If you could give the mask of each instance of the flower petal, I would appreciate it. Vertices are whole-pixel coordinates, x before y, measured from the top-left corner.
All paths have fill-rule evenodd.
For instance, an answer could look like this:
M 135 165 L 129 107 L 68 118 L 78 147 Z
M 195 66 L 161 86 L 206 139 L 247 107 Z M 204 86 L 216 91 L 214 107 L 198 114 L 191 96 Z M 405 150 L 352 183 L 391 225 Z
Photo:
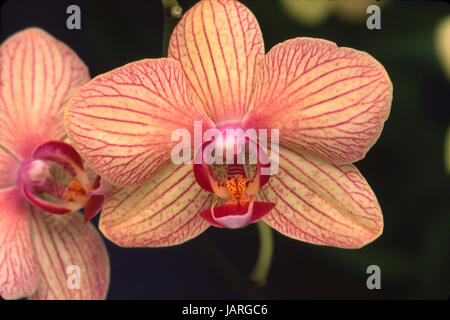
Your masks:
M 187 86 L 184 75 L 177 61 L 165 58 L 166 59 L 147 59 L 134 62 L 97 77 L 77 91 L 68 103 L 65 116 L 65 127 L 74 146 L 93 169 L 113 185 L 130 186 L 140 185 L 149 179 L 159 170 L 170 162 L 171 150 L 179 141 L 171 141 L 172 132 L 179 128 L 185 128 L 193 132 L 194 121 L 206 119 L 195 107 L 190 90 Z
M 31 238 L 31 230 L 28 210 L 30 210 L 18 187 L 15 186 L 7 189 L 0 190 L 0 296 L 6 299 L 15 299 L 29 296 L 35 292 L 38 286 L 41 276 L 33 245 Z
M 272 176 L 269 182 L 257 195 L 261 200 L 275 202 L 276 206 L 262 219 L 267 223 L 285 235 L 300 240 L 312 243 L 347 248 L 359 248 L 374 240 L 382 233 L 383 225 L 383 217 L 377 200 L 372 190 L 355 166 L 351 165 L 333 165 L 322 160 L 301 152 L 285 148 L 280 148 L 280 165 L 278 174 Z
M 84 224 L 83 216 L 78 212 L 62 216 L 52 215 L 34 207 L 31 213 L 33 230 L 32 228 L 33 239 L 39 261 L 43 279 L 38 289 L 31 299 L 47 299 L 51 300 L 60 299 L 104 299 L 108 290 L 110 273 L 109 258 L 104 244 L 97 230 L 90 224 Z M 80 284 L 79 289 L 68 286 L 75 283 L 70 281 L 78 275 L 76 268 L 70 266 L 79 266 Z
M 257 21 L 253 14 L 242 4 L 233 0 L 212 1 L 204 0 L 199 2 L 185 14 L 176 27 L 171 37 L 169 47 L 169 56 L 180 61 L 184 71 L 199 101 L 211 119 L 219 125 L 226 122 L 240 121 L 249 107 L 255 84 L 257 67 L 264 57 L 264 45 L 261 32 Z
M 367 53 L 348 48 L 339 48 L 333 43 L 322 39 L 296 38 L 282 43 L 272 48 L 265 58 L 264 65 L 260 71 L 255 107 L 249 114 L 247 127 L 276 128 L 280 130 L 280 144 L 287 144 L 336 164 L 350 163 L 362 159 L 378 138 L 390 111 L 392 96 L 392 84 L 383 66 Z
M 0 143 L 19 158 L 28 159 L 36 146 L 48 140 L 59 139 L 65 136 L 61 120 L 63 115 L 63 107 L 69 97 L 75 89 L 89 80 L 89 74 L 86 66 L 70 48 L 41 29 L 35 28 L 28 28 L 11 36 L 0 46 L 0 115 Z
M 16 184 L 18 171 L 20 167 L 20 164 L 18 160 L 5 149 L 0 145 L 0 189 L 6 188 L 12 186 Z
M 100 229 L 106 237 L 118 245 L 126 247 L 154 247 L 174 245 L 182 243 L 198 235 L 208 228 L 209 224 L 202 219 L 199 214 L 203 209 L 211 206 L 213 195 L 204 190 L 196 183 L 191 165 L 178 165 L 170 164 L 162 170 L 147 183 L 137 188 L 114 188 L 106 200 L 100 218 Z

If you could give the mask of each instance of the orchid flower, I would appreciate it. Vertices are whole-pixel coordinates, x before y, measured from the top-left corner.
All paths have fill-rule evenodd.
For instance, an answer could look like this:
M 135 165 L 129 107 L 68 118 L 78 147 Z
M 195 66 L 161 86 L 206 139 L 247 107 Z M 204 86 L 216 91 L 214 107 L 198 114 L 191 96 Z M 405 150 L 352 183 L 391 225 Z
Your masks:
M 372 241 L 382 233 L 383 219 L 379 204 L 371 188 L 352 162 L 362 159 L 378 138 L 390 110 L 392 95 L 392 84 L 383 66 L 367 53 L 348 48 L 340 48 L 325 39 L 295 38 L 278 44 L 265 55 L 262 35 L 256 17 L 240 2 L 232 0 L 202 0 L 187 11 L 175 28 L 170 40 L 168 58 L 140 60 L 98 76 L 82 87 L 72 96 L 66 107 L 64 125 L 72 143 L 93 169 L 111 184 L 116 185 L 106 200 L 101 214 L 99 227 L 106 237 L 121 246 L 165 246 L 178 244 L 197 236 L 210 226 L 236 228 L 261 220 L 287 236 L 310 243 L 348 248 L 358 248 Z M 226 148 L 245 150 L 251 145 L 258 145 L 263 152 L 252 172 L 242 165 L 231 164 L 221 171 L 205 162 L 196 165 L 195 156 L 217 140 L 210 139 L 191 152 L 194 163 L 175 164 L 171 159 L 173 148 L 180 142 L 171 136 L 177 129 L 184 128 L 190 136 L 195 135 L 195 123 L 201 123 L 203 130 L 215 128 L 221 133 L 229 129 L 279 129 L 279 169 L 275 175 L 263 175 L 264 157 L 274 159 L 270 147 L 259 146 L 261 141 L 246 139 L 244 146 L 227 139 Z
M 88 195 L 96 183 L 89 181 L 81 158 L 71 146 L 63 141 L 65 135 L 62 125 L 63 106 L 75 89 L 89 80 L 89 74 L 85 65 L 73 51 L 44 31 L 37 28 L 28 28 L 11 36 L 0 46 L 0 286 L 0 296 L 6 299 L 26 297 L 33 299 L 104 299 L 109 283 L 109 259 L 101 236 L 91 223 L 84 225 L 83 215 L 76 211 L 86 206 L 88 214 L 93 215 L 101 208 L 103 197 Z
M 445 72 L 450 81 L 450 16 L 446 16 L 438 25 L 436 29 L 435 37 L 435 41 L 436 51 Z M 444 145 L 444 157 L 446 170 L 450 175 L 450 127 L 448 127 L 446 135 Z

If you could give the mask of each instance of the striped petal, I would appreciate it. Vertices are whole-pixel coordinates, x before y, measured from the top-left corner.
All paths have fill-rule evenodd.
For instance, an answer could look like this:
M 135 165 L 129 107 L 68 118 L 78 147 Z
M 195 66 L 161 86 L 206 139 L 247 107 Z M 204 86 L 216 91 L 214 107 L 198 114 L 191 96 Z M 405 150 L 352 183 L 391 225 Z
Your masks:
M 199 214 L 202 210 L 211 206 L 213 195 L 203 189 L 196 183 L 191 165 L 182 165 L 178 166 L 170 164 L 145 184 L 137 188 L 115 188 L 107 198 L 102 211 L 99 227 L 105 236 L 116 244 L 126 247 L 156 247 L 180 244 L 198 235 L 208 228 L 209 224 L 201 218 Z
M 140 185 L 151 178 L 155 173 L 170 162 L 171 150 L 178 141 L 172 141 L 171 136 L 174 129 L 183 128 L 193 130 L 194 121 L 206 119 L 195 107 L 190 90 L 178 62 L 172 59 L 147 59 L 131 63 L 95 78 L 75 93 L 67 105 L 65 117 L 65 127 L 73 145 L 95 171 L 113 185 L 130 186 Z
M 372 190 L 355 166 L 351 165 L 334 165 L 304 153 L 285 148 L 280 148 L 280 161 L 278 173 L 271 177 L 268 184 L 257 194 L 262 201 L 276 202 L 275 207 L 262 219 L 267 223 L 285 235 L 309 243 L 347 248 L 359 248 L 374 240 L 382 233 L 383 225 L 383 217 L 377 200 Z
M 249 114 L 247 127 L 276 128 L 280 130 L 280 144 L 287 144 L 336 164 L 350 163 L 362 159 L 378 138 L 390 111 L 392 96 L 392 84 L 383 66 L 367 53 L 348 48 L 339 48 L 333 43 L 322 39 L 296 38 L 282 43 L 272 48 L 266 56 L 263 66 L 260 71 L 255 107 Z
M 89 74 L 86 66 L 72 50 L 41 29 L 35 28 L 29 28 L 15 34 L 6 40 L 0 48 L 0 115 L 0 143 L 19 158 L 28 159 L 36 146 L 48 140 L 60 139 L 65 135 L 62 124 L 63 106 L 75 89 L 89 80 Z
M 84 224 L 83 215 L 77 212 L 62 216 L 52 215 L 34 207 L 31 213 L 32 221 L 32 231 L 33 239 L 39 261 L 42 274 L 42 281 L 36 292 L 30 299 L 60 300 L 89 299 L 104 299 L 108 290 L 110 273 L 109 260 L 104 243 L 99 234 L 92 224 Z M 79 286 L 76 285 L 79 278 Z
M 0 296 L 5 299 L 15 299 L 29 296 L 36 291 L 41 276 L 31 237 L 31 230 L 29 217 L 28 206 L 18 187 L 15 186 L 7 189 L 0 190 Z
M 213 121 L 219 125 L 226 122 L 239 121 L 245 113 L 249 107 L 254 88 L 256 71 L 257 67 L 264 57 L 264 45 L 261 32 L 257 21 L 253 14 L 242 4 L 233 0 L 224 0 L 216 1 L 204 0 L 199 2 L 185 14 L 174 30 L 170 40 L 169 51 L 169 57 L 179 60 L 199 102 Z
M 5 149 L 0 145 L 0 189 L 6 188 L 12 186 L 16 184 L 18 171 L 20 167 L 20 164 L 18 160 Z

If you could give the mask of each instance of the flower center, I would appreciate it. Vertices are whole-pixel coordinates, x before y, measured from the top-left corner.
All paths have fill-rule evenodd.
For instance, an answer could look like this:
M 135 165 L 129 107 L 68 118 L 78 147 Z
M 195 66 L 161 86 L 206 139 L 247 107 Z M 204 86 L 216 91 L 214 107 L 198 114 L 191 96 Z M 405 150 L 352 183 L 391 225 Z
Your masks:
M 232 178 L 224 181 L 224 183 L 231 196 L 235 199 L 239 201 L 240 201 L 244 200 L 245 196 L 245 192 L 248 180 L 248 178 L 246 177 L 234 177 Z
M 63 199 L 71 201 L 75 201 L 77 199 L 81 197 L 85 197 L 87 195 L 86 191 L 78 180 L 74 179 L 72 179 L 66 186 L 65 190 L 62 196 Z
M 45 161 L 37 159 L 39 160 L 35 160 L 28 162 L 24 163 L 19 171 L 19 180 L 26 185 L 37 186 L 43 185 L 45 183 L 46 179 L 52 177 L 49 169 L 49 165 Z
M 254 197 L 257 192 L 269 180 L 269 176 L 261 174 L 261 168 L 268 165 L 267 161 L 262 164 L 259 150 L 260 146 L 248 137 L 244 142 L 240 141 L 236 142 L 232 140 L 219 139 L 219 144 L 215 145 L 215 141 L 205 143 L 197 151 L 194 160 L 194 173 L 197 183 L 204 189 L 215 194 L 219 199 L 212 204 L 211 208 L 205 210 L 200 213 L 202 217 L 213 225 L 220 227 L 233 228 L 240 228 L 257 221 L 270 211 L 274 207 L 274 203 L 256 201 Z M 223 147 L 223 141 L 228 141 L 227 148 L 236 151 L 233 157 L 224 156 L 227 161 L 225 165 L 223 161 L 216 164 L 208 159 L 208 154 L 214 147 L 218 147 L 220 151 Z M 255 162 L 253 162 L 250 153 L 251 146 L 253 149 Z M 199 158 L 204 156 L 204 150 L 206 150 L 206 159 L 203 163 Z M 265 161 L 267 159 L 265 150 L 261 150 Z M 229 159 L 234 160 L 230 164 Z M 220 200 L 222 204 L 217 206 Z

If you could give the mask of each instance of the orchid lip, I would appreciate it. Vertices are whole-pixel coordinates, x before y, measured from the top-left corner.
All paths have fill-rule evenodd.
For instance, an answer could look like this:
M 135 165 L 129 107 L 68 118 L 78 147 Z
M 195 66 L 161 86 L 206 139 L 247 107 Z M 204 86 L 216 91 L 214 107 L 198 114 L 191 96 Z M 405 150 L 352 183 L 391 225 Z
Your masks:
M 252 200 L 239 204 L 227 203 L 216 207 L 214 203 L 212 207 L 200 212 L 200 216 L 206 221 L 212 225 L 221 228 L 241 228 L 258 221 L 261 219 L 275 207 L 275 203 L 271 202 L 263 202 Z
M 253 212 L 253 210 L 254 200 L 250 202 L 247 212 L 243 215 L 235 215 L 231 214 L 226 216 L 220 217 L 219 218 L 215 216 L 214 211 L 214 207 L 211 208 L 211 214 L 214 220 L 218 223 L 227 228 L 234 229 L 241 228 L 246 226 L 251 223 L 250 222 Z

